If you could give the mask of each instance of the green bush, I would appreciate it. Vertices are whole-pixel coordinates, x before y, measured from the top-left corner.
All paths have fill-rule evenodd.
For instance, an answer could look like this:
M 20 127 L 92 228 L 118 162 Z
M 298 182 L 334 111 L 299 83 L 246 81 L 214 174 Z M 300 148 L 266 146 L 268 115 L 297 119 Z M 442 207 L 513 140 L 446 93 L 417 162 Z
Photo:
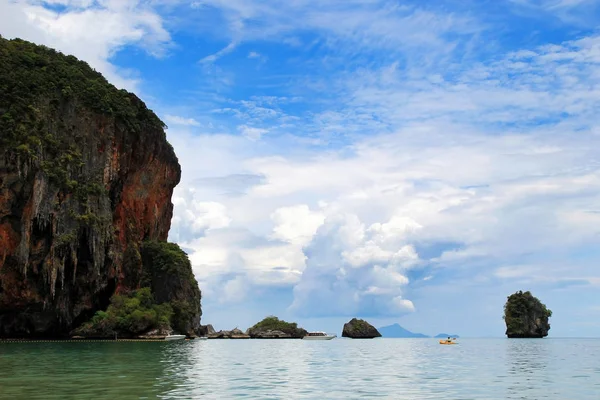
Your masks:
M 172 243 L 148 241 L 143 243 L 138 253 L 136 245 L 129 246 L 123 256 L 123 267 L 129 276 L 133 276 L 141 261 L 143 274 L 140 281 L 143 288 L 129 294 L 114 295 L 106 312 L 100 311 L 87 323 L 76 331 L 85 336 L 101 335 L 110 336 L 116 333 L 134 335 L 158 328 L 165 329 L 171 328 L 177 332 L 187 334 L 197 328 L 201 314 L 200 304 L 201 294 L 186 253 L 177 245 Z M 296 324 L 292 324 L 292 328 L 296 330 Z
M 142 288 L 128 295 L 114 295 L 111 299 L 110 305 L 106 311 L 97 311 L 90 321 L 84 324 L 76 330 L 76 334 L 81 334 L 87 336 L 111 336 L 115 334 L 135 335 L 144 333 L 152 329 L 167 329 L 170 327 L 173 314 L 173 308 L 168 304 L 155 304 L 150 288 Z

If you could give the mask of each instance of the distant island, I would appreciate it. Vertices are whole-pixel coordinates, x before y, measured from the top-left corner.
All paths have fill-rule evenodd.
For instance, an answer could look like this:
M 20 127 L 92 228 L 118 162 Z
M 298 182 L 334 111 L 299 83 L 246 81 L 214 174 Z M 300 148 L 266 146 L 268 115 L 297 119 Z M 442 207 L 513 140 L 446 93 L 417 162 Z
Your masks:
M 430 336 L 420 333 L 414 333 L 404 328 L 397 323 L 379 328 L 379 332 L 381 333 L 383 338 L 429 338 Z
M 420 333 L 411 332 L 403 327 L 396 323 L 391 325 L 379 328 L 379 332 L 381 333 L 383 338 L 431 338 L 431 336 Z M 448 338 L 446 337 L 458 338 L 460 335 L 452 335 L 444 333 L 441 333 L 433 337 L 436 338 Z
M 504 309 L 504 318 L 506 326 L 506 334 L 508 338 L 542 338 L 547 336 L 550 328 L 549 319 L 552 315 L 552 311 L 548 309 L 540 300 L 535 297 L 528 291 L 525 292 L 519 291 L 508 297 Z

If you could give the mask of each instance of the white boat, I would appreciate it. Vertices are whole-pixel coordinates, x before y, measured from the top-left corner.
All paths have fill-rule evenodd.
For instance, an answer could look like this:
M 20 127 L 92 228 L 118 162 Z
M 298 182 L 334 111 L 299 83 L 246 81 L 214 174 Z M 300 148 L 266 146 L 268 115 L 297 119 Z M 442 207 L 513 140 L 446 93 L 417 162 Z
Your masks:
M 305 336 L 301 339 L 306 340 L 330 340 L 338 336 L 336 335 L 329 335 L 325 332 L 318 331 L 316 332 L 310 332 Z
M 169 335 L 165 337 L 165 341 L 182 340 L 186 338 L 186 335 Z

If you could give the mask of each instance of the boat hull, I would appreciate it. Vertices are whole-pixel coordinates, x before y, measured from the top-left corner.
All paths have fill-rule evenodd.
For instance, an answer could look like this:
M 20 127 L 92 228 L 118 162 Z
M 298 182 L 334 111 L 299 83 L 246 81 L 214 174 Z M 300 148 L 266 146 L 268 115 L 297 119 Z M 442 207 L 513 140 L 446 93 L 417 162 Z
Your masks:
M 326 336 L 306 336 L 301 339 L 305 340 L 331 340 L 335 338 L 337 336 L 333 335 L 330 335 Z
M 165 337 L 165 341 L 167 341 L 182 340 L 186 338 L 186 336 L 184 335 L 170 335 Z

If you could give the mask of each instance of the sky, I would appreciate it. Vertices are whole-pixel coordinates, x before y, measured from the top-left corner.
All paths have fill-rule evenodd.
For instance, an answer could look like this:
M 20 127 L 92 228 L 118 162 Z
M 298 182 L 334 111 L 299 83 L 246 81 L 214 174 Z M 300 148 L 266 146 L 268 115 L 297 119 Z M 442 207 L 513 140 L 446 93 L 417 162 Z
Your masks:
M 443 332 L 473 337 L 503 337 L 503 306 L 509 294 L 528 289 L 552 310 L 550 337 L 600 335 L 600 0 L 445 0 L 417 1 L 349 0 L 0 0 L 0 34 L 7 38 L 20 37 L 82 58 L 118 87 L 135 92 L 168 126 L 167 135 L 182 165 L 182 180 L 172 196 L 175 209 L 169 239 L 179 244 L 189 255 L 202 292 L 203 321 L 219 329 L 246 328 L 270 314 L 298 322 L 307 329 L 340 333 L 343 323 L 354 317 L 363 317 L 377 327 L 397 322 L 412 331 L 433 335 Z

